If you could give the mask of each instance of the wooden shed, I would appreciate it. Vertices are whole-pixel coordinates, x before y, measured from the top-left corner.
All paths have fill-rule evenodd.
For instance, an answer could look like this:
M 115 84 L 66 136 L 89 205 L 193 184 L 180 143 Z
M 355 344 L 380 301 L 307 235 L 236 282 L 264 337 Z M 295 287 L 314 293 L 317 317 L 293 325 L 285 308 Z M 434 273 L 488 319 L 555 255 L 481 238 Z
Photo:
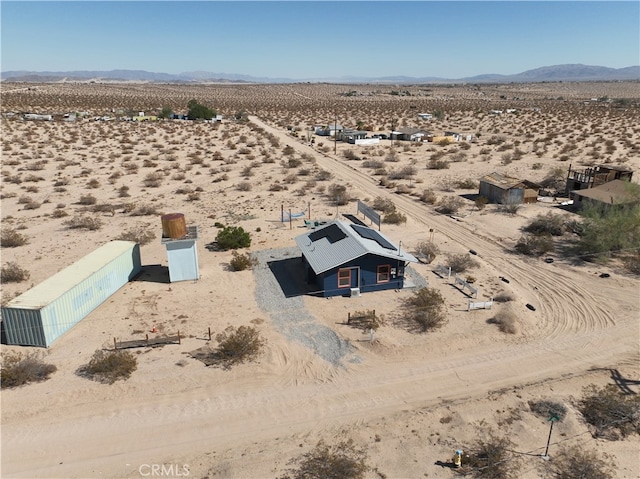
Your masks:
M 541 185 L 526 180 L 510 177 L 495 172 L 480 179 L 479 190 L 480 196 L 487 198 L 491 203 L 504 204 L 536 203 Z

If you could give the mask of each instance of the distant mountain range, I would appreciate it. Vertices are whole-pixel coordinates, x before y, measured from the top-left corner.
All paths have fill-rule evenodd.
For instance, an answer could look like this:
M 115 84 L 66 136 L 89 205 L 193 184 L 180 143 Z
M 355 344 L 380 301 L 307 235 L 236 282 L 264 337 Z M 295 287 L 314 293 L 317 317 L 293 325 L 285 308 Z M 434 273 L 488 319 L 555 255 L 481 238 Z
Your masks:
M 139 70 L 81 71 L 54 72 L 50 71 L 6 71 L 0 73 L 0 80 L 5 81 L 40 82 L 87 81 L 177 83 L 297 83 L 304 82 L 409 84 L 430 83 L 504 83 L 521 82 L 525 83 L 571 81 L 640 81 L 640 66 L 632 66 L 618 69 L 599 66 L 593 66 L 578 64 L 566 64 L 537 68 L 513 75 L 484 74 L 471 77 L 452 79 L 437 77 L 418 77 L 398 76 L 376 77 L 357 77 L 353 76 L 301 79 L 257 77 L 240 74 L 214 73 L 203 71 L 197 71 L 174 74 L 150 72 Z

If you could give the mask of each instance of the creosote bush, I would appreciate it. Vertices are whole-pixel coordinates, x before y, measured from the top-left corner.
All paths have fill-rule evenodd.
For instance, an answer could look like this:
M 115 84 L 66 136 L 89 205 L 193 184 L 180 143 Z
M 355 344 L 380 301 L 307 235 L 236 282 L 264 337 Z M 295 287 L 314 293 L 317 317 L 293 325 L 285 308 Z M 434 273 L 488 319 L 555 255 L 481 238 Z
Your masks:
M 241 254 L 234 250 L 232 254 L 233 256 L 230 262 L 231 268 L 235 271 L 243 271 L 251 268 L 257 264 L 257 261 L 248 253 Z
M 133 241 L 141 245 L 145 245 L 150 243 L 155 240 L 156 236 L 155 232 L 147 228 L 143 227 L 139 227 L 130 229 L 120 234 L 116 239 L 119 240 L 129 241 Z
M 414 328 L 421 332 L 426 332 L 441 327 L 446 322 L 445 309 L 445 300 L 441 293 L 437 290 L 429 288 L 421 288 L 404 301 L 403 308 L 404 319 Z
M 0 246 L 5 247 L 15 247 L 24 245 L 28 243 L 28 238 L 14 229 L 9 227 L 4 227 L 6 228 L 2 228 L 0 235 Z
M 562 421 L 566 417 L 567 409 L 562 403 L 550 400 L 540 400 L 536 401 L 530 400 L 528 404 L 532 412 L 547 421 L 551 416 L 555 416 L 557 421 Z
M 258 331 L 254 327 L 246 326 L 242 326 L 236 327 L 230 326 L 215 337 L 219 345 L 213 354 L 211 359 L 218 365 L 226 369 L 234 365 L 253 360 L 259 355 L 264 345 L 264 341 L 260 336 Z
M 464 202 L 461 198 L 453 196 L 449 196 L 441 200 L 436 210 L 437 211 L 443 214 L 455 214 L 461 209 L 464 204 Z
M 405 224 L 407 220 L 407 216 L 402 213 L 398 211 L 394 211 L 389 213 L 384 216 L 382 222 L 386 224 Z
M 424 241 L 417 244 L 415 248 L 415 253 L 419 259 L 423 259 L 427 263 L 431 263 L 440 252 L 440 251 L 437 245 L 431 241 Z
M 600 388 L 594 385 L 587 386 L 583 392 L 583 397 L 579 402 L 578 408 L 588 424 L 594 428 L 592 433 L 594 437 L 602 437 L 613 440 L 640 433 L 640 395 L 626 394 L 614 385 L 610 384 Z
M 79 368 L 77 372 L 79 375 L 102 383 L 111 384 L 118 380 L 126 380 L 137 368 L 137 360 L 135 356 L 128 351 L 118 350 L 96 350 L 93 355 L 89 363 Z
M 0 373 L 0 384 L 2 389 L 18 387 L 33 382 L 38 382 L 47 380 L 51 374 L 57 370 L 56 366 L 44 362 L 42 356 L 37 352 L 24 353 L 18 352 L 9 352 L 3 355 Z
M 451 269 L 451 273 L 462 273 L 467 271 L 470 269 L 479 267 L 479 262 L 473 259 L 469 253 L 464 254 L 451 254 L 447 255 L 447 264 Z
M 249 247 L 251 244 L 251 237 L 250 233 L 245 231 L 242 227 L 236 226 L 225 226 L 217 235 L 215 240 L 220 248 L 223 250 L 229 250 Z
M 522 236 L 515 245 L 515 250 L 522 254 L 530 256 L 542 256 L 555 250 L 555 245 L 550 234 L 546 234 L 534 235 L 528 234 Z
M 566 220 L 563 216 L 549 212 L 545 215 L 540 214 L 525 226 L 523 228 L 524 231 L 535 235 L 543 235 L 561 236 L 564 231 L 564 224 Z
M 0 282 L 5 283 L 17 282 L 21 282 L 27 280 L 30 276 L 29 271 L 21 267 L 15 262 L 9 262 L 1 268 L 0 273 Z
M 464 453 L 462 459 L 462 466 L 457 472 L 461 475 L 477 478 L 490 479 L 517 479 L 520 468 L 520 462 L 516 456 L 511 453 L 515 446 L 508 438 L 496 436 L 494 432 L 490 432 L 487 439 L 479 439 L 470 447 L 469 451 Z
M 497 313 L 491 318 L 487 321 L 491 324 L 496 324 L 501 332 L 511 334 L 515 334 L 518 332 L 517 323 L 518 325 L 517 315 L 512 310 L 508 309 L 509 310 L 502 310 Z
M 553 479 L 613 479 L 616 477 L 615 472 L 615 464 L 609 456 L 599 457 L 596 451 L 585 450 L 581 447 L 575 446 L 571 448 L 562 448 L 559 452 L 555 454 L 550 465 L 551 474 Z
M 370 468 L 366 463 L 367 457 L 366 449 L 355 447 L 352 439 L 328 445 L 321 440 L 313 449 L 292 461 L 297 467 L 291 469 L 283 476 L 279 479 L 362 479 Z
M 101 228 L 103 224 L 99 217 L 91 216 L 77 215 L 72 218 L 62 223 L 71 229 L 83 229 L 91 231 L 95 231 Z

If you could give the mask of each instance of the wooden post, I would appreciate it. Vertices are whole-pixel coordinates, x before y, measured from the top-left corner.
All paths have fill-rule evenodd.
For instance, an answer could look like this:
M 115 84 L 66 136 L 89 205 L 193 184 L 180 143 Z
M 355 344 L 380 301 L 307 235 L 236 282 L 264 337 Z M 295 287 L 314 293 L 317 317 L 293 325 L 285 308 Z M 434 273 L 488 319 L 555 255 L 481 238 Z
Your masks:
M 181 338 L 179 330 L 178 331 L 178 344 L 181 344 Z
M 146 336 L 145 341 L 148 346 L 149 339 L 148 334 L 146 334 Z
M 311 220 L 311 204 L 312 203 L 308 202 L 308 219 Z
M 350 317 L 350 312 L 348 312 L 348 315 L 347 324 L 350 324 L 351 316 Z
M 284 204 L 282 204 L 281 207 L 281 222 L 284 222 Z
M 210 342 L 212 338 L 211 332 L 211 328 L 209 326 L 208 330 L 208 334 L 209 340 Z
M 118 349 L 117 346 L 116 338 L 114 336 L 114 350 L 117 350 Z
M 289 217 L 290 229 L 292 229 L 292 218 L 291 209 L 289 209 Z

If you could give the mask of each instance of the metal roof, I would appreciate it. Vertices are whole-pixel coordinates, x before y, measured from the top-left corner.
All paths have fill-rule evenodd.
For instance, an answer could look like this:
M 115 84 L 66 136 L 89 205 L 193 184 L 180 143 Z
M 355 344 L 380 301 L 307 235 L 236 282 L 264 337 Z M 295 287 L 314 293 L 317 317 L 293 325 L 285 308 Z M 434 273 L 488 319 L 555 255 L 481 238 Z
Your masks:
M 10 301 L 6 306 L 10 308 L 35 309 L 43 308 L 57 299 L 72 288 L 81 283 L 115 259 L 133 248 L 137 242 L 116 240 L 105 244 L 74 263 L 55 274 L 19 296 Z
M 370 254 L 408 262 L 417 262 L 416 258 L 406 251 L 400 249 L 394 245 L 392 241 L 380 232 L 369 228 L 364 228 L 370 233 L 365 237 L 358 234 L 351 224 L 342 221 L 336 220 L 313 231 L 296 237 L 295 241 L 316 274 L 324 272 L 365 255 Z M 395 249 L 388 249 L 390 244 Z
M 524 182 L 517 178 L 509 177 L 496 172 L 495 172 L 481 178 L 481 182 L 488 183 L 501 189 L 505 189 L 506 190 L 520 185 Z

